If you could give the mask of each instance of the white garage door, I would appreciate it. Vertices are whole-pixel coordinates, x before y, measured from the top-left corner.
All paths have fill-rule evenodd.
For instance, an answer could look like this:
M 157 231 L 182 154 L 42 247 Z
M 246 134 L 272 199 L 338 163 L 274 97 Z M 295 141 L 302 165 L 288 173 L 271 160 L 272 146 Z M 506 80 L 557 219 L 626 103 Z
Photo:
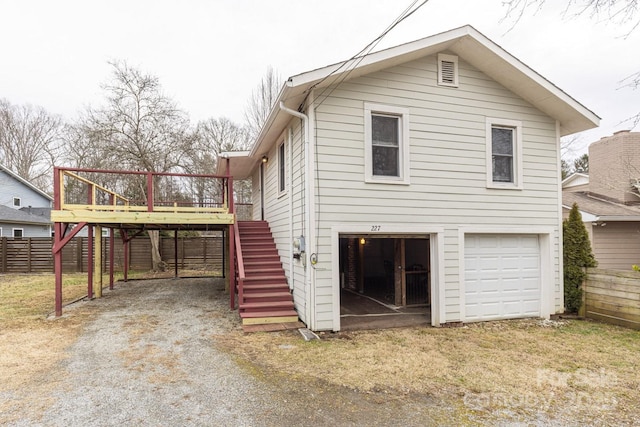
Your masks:
M 540 252 L 538 235 L 476 235 L 470 234 L 465 236 L 465 321 L 475 321 L 540 316 L 541 310 Z

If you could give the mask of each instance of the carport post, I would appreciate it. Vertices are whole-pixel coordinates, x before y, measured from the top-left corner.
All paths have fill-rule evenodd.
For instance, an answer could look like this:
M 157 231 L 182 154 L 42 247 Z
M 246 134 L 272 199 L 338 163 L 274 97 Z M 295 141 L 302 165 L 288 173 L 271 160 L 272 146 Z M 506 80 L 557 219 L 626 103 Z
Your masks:
M 103 274 L 102 261 L 102 226 L 95 226 L 94 251 L 94 282 L 96 285 L 96 292 L 95 292 L 97 299 L 102 297 Z
M 54 254 L 53 252 L 54 260 L 55 282 L 55 316 L 58 317 L 62 315 L 62 251 L 59 245 L 62 236 L 62 223 L 55 222 L 54 225 Z
M 178 276 L 178 229 L 174 230 L 174 277 L 177 278 Z
M 114 229 L 110 227 L 109 232 L 109 289 L 113 291 L 114 283 L 114 246 L 115 240 L 114 233 Z
M 87 297 L 91 300 L 93 297 L 93 266 L 94 244 L 94 230 L 93 225 L 88 225 L 87 230 L 87 276 Z
M 94 236 L 94 232 L 93 225 L 88 224 L 87 251 L 88 254 L 87 259 L 87 297 L 91 300 L 93 297 L 93 260 L 94 242 L 93 240 Z M 93 198 L 94 186 L 93 184 L 88 184 L 88 204 L 92 205 L 94 200 Z

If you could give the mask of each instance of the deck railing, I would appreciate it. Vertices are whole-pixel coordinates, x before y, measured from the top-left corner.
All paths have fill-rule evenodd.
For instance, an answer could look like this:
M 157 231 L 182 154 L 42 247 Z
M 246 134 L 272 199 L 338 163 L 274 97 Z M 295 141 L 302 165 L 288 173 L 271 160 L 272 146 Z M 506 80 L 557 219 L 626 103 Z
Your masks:
M 56 203 L 55 210 L 84 210 L 108 212 L 154 212 L 177 213 L 233 213 L 233 203 L 230 203 L 229 190 L 232 186 L 232 177 L 206 174 L 188 174 L 160 172 L 121 171 L 75 168 L 58 168 L 54 169 L 55 188 L 58 193 L 54 195 Z

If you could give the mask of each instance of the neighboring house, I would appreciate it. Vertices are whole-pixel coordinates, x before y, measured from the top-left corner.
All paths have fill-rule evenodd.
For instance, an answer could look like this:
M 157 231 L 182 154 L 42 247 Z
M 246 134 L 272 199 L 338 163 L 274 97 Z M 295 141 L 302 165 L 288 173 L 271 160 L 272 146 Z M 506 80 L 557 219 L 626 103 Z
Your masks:
M 50 237 L 52 230 L 50 216 L 52 197 L 40 190 L 7 168 L 0 166 L 0 237 Z
M 422 306 L 432 325 L 523 317 L 548 317 L 563 310 L 560 175 L 560 137 L 599 126 L 599 117 L 469 25 L 358 58 L 289 77 L 252 150 L 244 157 L 236 155 L 219 164 L 221 173 L 227 163 L 235 179 L 253 178 L 254 220 L 266 219 L 271 227 L 299 317 L 313 330 L 341 330 L 341 307 L 349 289 L 396 307 Z
M 640 181 L 640 132 L 620 131 L 609 137 L 603 138 L 589 145 L 589 175 L 574 174 L 563 181 L 563 216 L 566 218 L 573 203 L 577 203 L 586 227 L 589 233 L 594 254 L 601 268 L 611 269 L 630 270 L 633 264 L 640 264 L 640 195 L 637 186 Z

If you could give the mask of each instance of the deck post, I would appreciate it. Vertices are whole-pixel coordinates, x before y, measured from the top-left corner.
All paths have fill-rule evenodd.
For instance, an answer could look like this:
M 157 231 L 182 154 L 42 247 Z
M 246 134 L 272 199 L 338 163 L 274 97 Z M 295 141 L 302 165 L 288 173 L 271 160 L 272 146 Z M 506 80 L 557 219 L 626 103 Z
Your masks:
M 93 299 L 94 295 L 93 288 L 93 275 L 94 267 L 93 263 L 94 255 L 94 229 L 93 225 L 88 225 L 87 228 L 87 295 L 89 299 Z
M 55 316 L 59 318 L 62 314 L 62 249 L 58 247 L 62 236 L 62 223 L 55 222 L 54 225 L 54 251 L 53 255 L 54 259 L 55 285 Z
M 177 278 L 178 276 L 178 230 L 174 230 L 174 277 Z
M 127 230 L 121 229 L 121 235 L 123 242 L 123 278 L 124 282 L 128 282 L 129 260 L 129 242 Z
M 110 227 L 109 232 L 109 289 L 113 291 L 114 285 L 114 265 L 115 251 L 114 244 L 115 242 L 114 229 Z
M 59 318 L 62 314 L 62 254 L 59 244 L 62 239 L 62 223 L 56 222 L 54 224 L 54 243 L 53 248 L 55 284 L 55 316 Z M 53 171 L 54 203 L 53 207 L 58 211 L 61 207 L 61 174 L 59 168 L 54 166 Z
M 88 232 L 87 241 L 87 254 L 88 252 L 87 261 L 87 298 L 92 299 L 94 295 L 93 290 L 93 273 L 94 239 L 94 229 L 92 224 L 88 224 L 87 228 Z M 93 195 L 94 193 L 94 184 L 88 184 L 88 204 L 91 205 L 94 203 Z
M 103 274 L 102 261 L 102 226 L 95 226 L 94 247 L 94 275 L 95 293 L 97 299 L 102 297 Z
M 154 198 L 153 187 L 153 173 L 149 172 L 147 174 L 147 208 L 148 212 L 153 212 L 153 202 Z

